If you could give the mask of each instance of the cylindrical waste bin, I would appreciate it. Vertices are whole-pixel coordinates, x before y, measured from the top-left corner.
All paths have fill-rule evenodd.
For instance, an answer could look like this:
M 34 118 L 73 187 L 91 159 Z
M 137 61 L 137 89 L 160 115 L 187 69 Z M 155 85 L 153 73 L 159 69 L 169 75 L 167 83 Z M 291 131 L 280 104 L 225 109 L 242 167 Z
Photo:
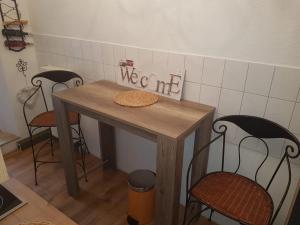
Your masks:
M 149 170 L 137 170 L 129 174 L 128 183 L 129 188 L 128 189 L 128 216 L 129 220 L 133 220 L 136 222 L 134 224 L 146 224 L 151 222 L 154 216 L 155 204 L 155 173 Z

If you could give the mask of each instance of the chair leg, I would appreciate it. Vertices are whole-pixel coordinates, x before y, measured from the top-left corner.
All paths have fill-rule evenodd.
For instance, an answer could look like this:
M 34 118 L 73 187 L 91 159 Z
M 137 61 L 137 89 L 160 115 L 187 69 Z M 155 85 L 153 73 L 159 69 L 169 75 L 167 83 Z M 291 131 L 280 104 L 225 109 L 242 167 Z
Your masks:
M 186 220 L 187 216 L 188 206 L 189 208 L 189 201 L 187 196 L 185 207 L 183 221 L 182 225 L 185 225 Z
M 190 225 L 195 219 L 199 219 L 203 211 L 202 210 L 200 211 L 193 216 L 188 222 L 187 225 Z
M 85 148 L 87 153 L 90 154 L 89 150 L 86 143 L 82 130 L 80 126 L 81 125 L 78 125 L 79 133 L 79 137 L 81 141 L 82 139 L 82 144 L 83 144 Z
M 34 169 L 34 173 L 35 185 L 38 185 L 37 178 L 37 165 L 34 146 L 32 135 L 33 134 L 29 131 L 30 140 L 31 144 L 32 152 L 33 159 Z
M 201 216 L 201 214 L 205 211 L 209 209 L 206 205 L 206 207 L 202 209 L 201 207 L 197 207 L 198 211 L 197 209 L 198 213 L 197 211 L 188 221 L 187 219 L 188 209 L 191 203 L 192 202 L 193 204 L 193 201 L 189 201 L 191 200 L 189 199 L 186 200 L 186 205 L 184 215 L 183 224 L 181 225 L 190 225 L 194 220 L 198 220 Z M 196 202 L 194 203 L 201 204 L 200 202 Z
M 86 150 L 88 153 L 88 149 L 86 145 L 82 130 L 81 129 L 80 124 L 78 124 L 78 128 L 79 142 L 79 147 L 80 145 L 79 150 L 81 155 L 82 167 L 86 183 L 88 181 L 87 177 L 86 168 L 85 158 Z
M 210 215 L 208 220 L 211 221 L 213 213 L 214 213 L 214 210 L 211 209 L 210 211 Z
M 34 171 L 35 183 L 36 187 L 38 185 L 37 178 L 37 166 L 35 160 L 34 161 Z
M 82 146 L 81 144 L 80 148 L 81 154 L 82 167 L 85 179 L 86 182 L 88 182 L 86 170 L 85 157 L 85 151 Z
M 50 132 L 50 139 L 51 151 L 51 155 L 53 158 L 54 154 L 53 141 L 53 137 L 51 128 L 49 128 Z

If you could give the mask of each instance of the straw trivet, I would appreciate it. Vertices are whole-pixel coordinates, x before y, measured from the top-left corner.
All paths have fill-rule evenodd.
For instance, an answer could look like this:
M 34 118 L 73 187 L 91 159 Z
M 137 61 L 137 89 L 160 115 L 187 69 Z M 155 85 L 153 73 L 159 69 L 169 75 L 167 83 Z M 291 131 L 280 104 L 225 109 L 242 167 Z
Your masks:
M 38 222 L 34 222 L 22 223 L 18 225 L 55 225 L 53 223 L 45 221 L 42 221 Z
M 133 90 L 131 91 L 125 91 L 118 94 L 114 97 L 114 102 L 120 105 L 130 107 L 139 107 L 148 106 L 153 104 L 157 102 L 159 98 L 157 95 L 143 91 L 137 90 Z

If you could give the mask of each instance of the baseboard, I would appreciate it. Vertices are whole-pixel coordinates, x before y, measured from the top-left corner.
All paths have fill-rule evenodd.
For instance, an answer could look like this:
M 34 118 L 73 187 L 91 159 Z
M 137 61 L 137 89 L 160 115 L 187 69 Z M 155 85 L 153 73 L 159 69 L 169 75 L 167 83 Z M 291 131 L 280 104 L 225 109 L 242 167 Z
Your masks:
M 40 132 L 34 135 L 33 136 L 33 143 L 36 144 L 49 138 L 50 138 L 51 134 L 50 130 L 48 129 L 45 130 Z M 16 142 L 17 146 L 19 150 L 23 150 L 31 146 L 30 138 L 28 137 L 26 138 L 24 138 Z
M 11 142 L 7 144 L 6 145 L 1 147 L 0 150 L 1 150 L 3 155 L 4 155 L 8 154 L 17 150 L 17 146 L 16 142 L 18 141 L 15 141 Z

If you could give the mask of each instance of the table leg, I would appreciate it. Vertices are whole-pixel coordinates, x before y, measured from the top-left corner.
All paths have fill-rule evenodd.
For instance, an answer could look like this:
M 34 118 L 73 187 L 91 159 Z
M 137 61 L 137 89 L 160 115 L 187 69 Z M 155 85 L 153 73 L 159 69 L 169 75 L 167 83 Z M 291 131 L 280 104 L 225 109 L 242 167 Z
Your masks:
M 184 140 L 178 140 L 167 138 L 168 137 L 159 136 L 157 142 L 157 170 L 156 199 L 156 207 L 155 224 L 160 225 L 177 225 L 178 221 L 180 202 L 181 179 L 182 171 L 183 152 L 184 146 Z
M 76 164 L 74 158 L 74 148 L 72 139 L 72 135 L 70 126 L 68 122 L 68 114 L 65 103 L 64 103 L 59 99 L 53 96 L 53 102 L 56 119 L 57 128 L 58 132 L 59 140 L 59 145 L 61 150 L 64 169 L 68 193 L 72 196 L 77 196 L 79 193 L 79 186 L 77 178 L 76 168 Z
M 195 133 L 194 150 L 194 154 L 198 153 L 199 150 L 206 144 L 210 141 L 211 135 L 211 128 L 213 120 L 213 113 L 210 113 L 201 123 L 199 127 L 196 129 Z M 192 176 L 191 175 L 192 184 L 194 183 L 200 178 L 206 174 L 208 159 L 209 153 L 208 149 L 205 149 L 199 156 L 195 161 L 193 165 Z
M 98 123 L 99 133 L 100 145 L 103 163 L 104 162 L 104 168 L 109 168 L 116 169 L 116 155 L 115 136 L 115 131 L 114 127 L 105 123 L 99 121 Z

